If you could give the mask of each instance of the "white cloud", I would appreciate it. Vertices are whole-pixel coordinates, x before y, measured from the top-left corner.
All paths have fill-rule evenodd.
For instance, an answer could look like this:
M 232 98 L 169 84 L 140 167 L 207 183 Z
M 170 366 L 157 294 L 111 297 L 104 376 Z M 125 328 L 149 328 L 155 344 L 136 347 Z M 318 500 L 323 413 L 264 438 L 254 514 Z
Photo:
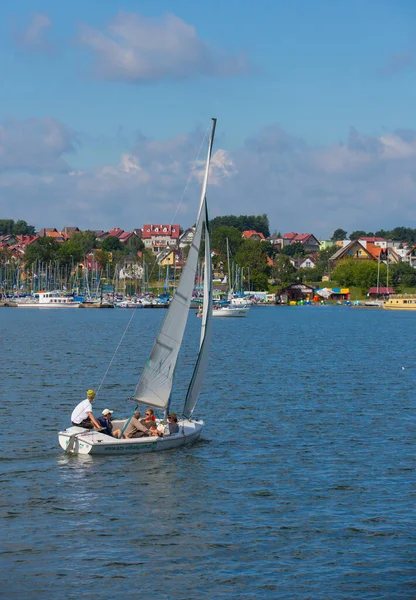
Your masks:
M 50 117 L 43 118 L 33 118 L 22 121 L 9 119 L 0 124 L 0 172 L 4 170 L 25 170 L 34 172 L 51 171 L 67 171 L 69 167 L 62 155 L 75 151 L 76 135 L 67 126 Z
M 31 16 L 29 24 L 22 32 L 15 36 L 17 44 L 22 48 L 27 50 L 41 52 L 49 52 L 53 50 L 53 45 L 48 38 L 52 25 L 51 19 L 45 14 L 40 13 L 36 13 Z
M 243 146 L 231 152 L 222 148 L 220 138 L 215 144 L 208 193 L 210 216 L 230 214 L 268 214 L 272 229 L 314 233 L 321 237 L 330 236 L 338 226 L 350 231 L 360 229 L 369 231 L 403 225 L 415 228 L 414 199 L 416 195 L 416 132 L 409 130 L 385 132 L 379 137 L 364 136 L 352 128 L 346 143 L 323 147 L 315 147 L 273 125 L 250 137 Z M 0 212 L 7 218 L 23 218 L 38 227 L 76 225 L 82 228 L 109 228 L 117 225 L 125 229 L 142 226 L 144 222 L 171 221 L 175 215 L 184 228 L 194 222 L 198 202 L 205 147 L 197 158 L 203 136 L 201 129 L 165 140 L 153 140 L 139 135 L 134 146 L 122 153 L 117 164 L 108 164 L 94 170 L 71 170 L 67 162 L 76 144 L 76 135 L 62 124 L 51 119 L 8 122 L 5 130 L 0 128 Z M 189 184 L 183 202 L 179 204 L 188 180 Z
M 148 18 L 136 13 L 121 12 L 110 21 L 104 32 L 85 24 L 80 25 L 78 38 L 79 42 L 91 51 L 94 59 L 94 70 L 96 75 L 102 79 L 135 83 L 154 81 L 164 79 L 184 79 L 202 75 L 234 75 L 247 71 L 247 61 L 243 55 L 233 56 L 220 49 L 214 48 L 199 38 L 194 27 L 173 14 L 169 13 L 160 18 Z

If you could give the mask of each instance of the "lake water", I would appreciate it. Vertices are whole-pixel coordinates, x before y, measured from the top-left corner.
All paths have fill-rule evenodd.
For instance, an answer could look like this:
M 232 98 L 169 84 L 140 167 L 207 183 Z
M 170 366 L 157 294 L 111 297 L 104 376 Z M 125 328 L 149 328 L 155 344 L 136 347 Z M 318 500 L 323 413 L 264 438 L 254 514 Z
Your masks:
M 95 403 L 95 413 L 108 406 L 117 417 L 129 414 L 133 405 L 128 403 L 165 311 L 0 309 L 2 352 L 0 371 L 2 432 L 1 443 L 0 551 L 1 599 L 203 599 L 412 599 L 416 598 L 415 475 L 415 347 L 416 313 L 337 307 L 305 307 L 254 307 L 246 319 L 216 319 L 208 376 L 195 415 L 207 421 L 202 442 L 178 451 L 121 457 L 66 456 L 58 446 L 57 431 L 69 425 L 70 412 L 90 388 L 97 389 L 107 370 L 106 378 Z M 200 322 L 191 310 L 172 408 L 179 410 L 192 365 Z

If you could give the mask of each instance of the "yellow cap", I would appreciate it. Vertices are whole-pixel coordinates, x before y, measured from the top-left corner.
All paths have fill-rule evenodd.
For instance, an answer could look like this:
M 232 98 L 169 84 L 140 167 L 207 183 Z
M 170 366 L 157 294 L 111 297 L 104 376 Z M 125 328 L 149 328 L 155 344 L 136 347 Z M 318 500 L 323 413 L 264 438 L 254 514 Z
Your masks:
M 95 391 L 93 390 L 88 390 L 87 392 L 87 396 L 90 397 L 95 397 L 96 395 Z

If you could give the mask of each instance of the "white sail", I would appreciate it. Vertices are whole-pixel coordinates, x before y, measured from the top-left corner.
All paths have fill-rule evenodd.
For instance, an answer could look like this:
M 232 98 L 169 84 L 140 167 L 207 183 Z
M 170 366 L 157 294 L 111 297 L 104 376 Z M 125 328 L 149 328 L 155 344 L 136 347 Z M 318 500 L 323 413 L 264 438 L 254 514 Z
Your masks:
M 213 303 L 212 298 L 213 294 L 211 253 L 208 223 L 208 217 L 206 214 L 205 225 L 205 257 L 204 280 L 204 290 L 200 350 L 191 381 L 188 390 L 184 405 L 183 413 L 184 417 L 189 419 L 192 415 L 199 396 L 208 363 L 208 358 L 212 327 L 212 317 Z
M 176 292 L 169 307 L 168 311 L 136 389 L 134 397 L 138 403 L 166 410 L 169 402 L 177 359 L 188 317 L 192 291 L 194 285 L 202 233 L 206 219 L 206 212 L 205 199 L 208 180 L 209 167 L 212 151 L 216 120 L 214 118 L 210 139 L 198 215 L 194 237 Z

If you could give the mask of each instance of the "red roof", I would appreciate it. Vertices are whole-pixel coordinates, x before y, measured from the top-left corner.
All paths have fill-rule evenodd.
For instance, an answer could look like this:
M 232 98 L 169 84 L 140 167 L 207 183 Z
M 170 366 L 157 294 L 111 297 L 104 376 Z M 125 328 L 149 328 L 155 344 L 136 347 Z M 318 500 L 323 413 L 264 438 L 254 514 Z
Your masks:
M 125 231 L 119 228 L 113 228 L 115 229 L 110 230 L 108 234 L 110 236 L 120 238 L 120 237 L 124 232 Z
M 297 242 L 304 243 L 313 235 L 309 233 L 303 233 L 299 234 L 294 232 L 290 232 L 283 235 L 283 239 L 289 240 L 290 239 L 292 244 Z
M 178 239 L 180 231 L 180 224 L 173 225 L 159 224 L 144 224 L 143 229 L 142 239 L 149 239 L 154 236 L 158 236 L 162 235 L 167 236 L 173 239 Z
M 377 287 L 371 287 L 369 290 L 369 294 L 378 294 L 376 293 L 383 294 L 394 294 L 395 292 L 393 288 L 391 287 L 380 287 L 380 285 L 377 289 Z
M 377 246 L 373 243 L 369 242 L 367 242 L 366 247 L 367 251 L 375 258 L 378 259 L 378 258 L 380 254 L 383 250 L 381 247 Z
M 36 241 L 40 237 L 37 235 L 16 235 L 16 237 L 20 245 L 27 246 Z
M 311 236 L 311 234 L 298 234 L 292 239 L 292 243 L 294 243 L 298 242 L 303 243 L 307 241 Z
M 246 238 L 247 239 L 249 239 L 254 236 L 258 236 L 262 239 L 265 239 L 263 233 L 255 231 L 256 230 L 247 230 L 242 232 L 242 236 Z
M 131 232 L 123 232 L 119 237 L 120 242 L 124 243 L 128 241 L 134 234 Z

